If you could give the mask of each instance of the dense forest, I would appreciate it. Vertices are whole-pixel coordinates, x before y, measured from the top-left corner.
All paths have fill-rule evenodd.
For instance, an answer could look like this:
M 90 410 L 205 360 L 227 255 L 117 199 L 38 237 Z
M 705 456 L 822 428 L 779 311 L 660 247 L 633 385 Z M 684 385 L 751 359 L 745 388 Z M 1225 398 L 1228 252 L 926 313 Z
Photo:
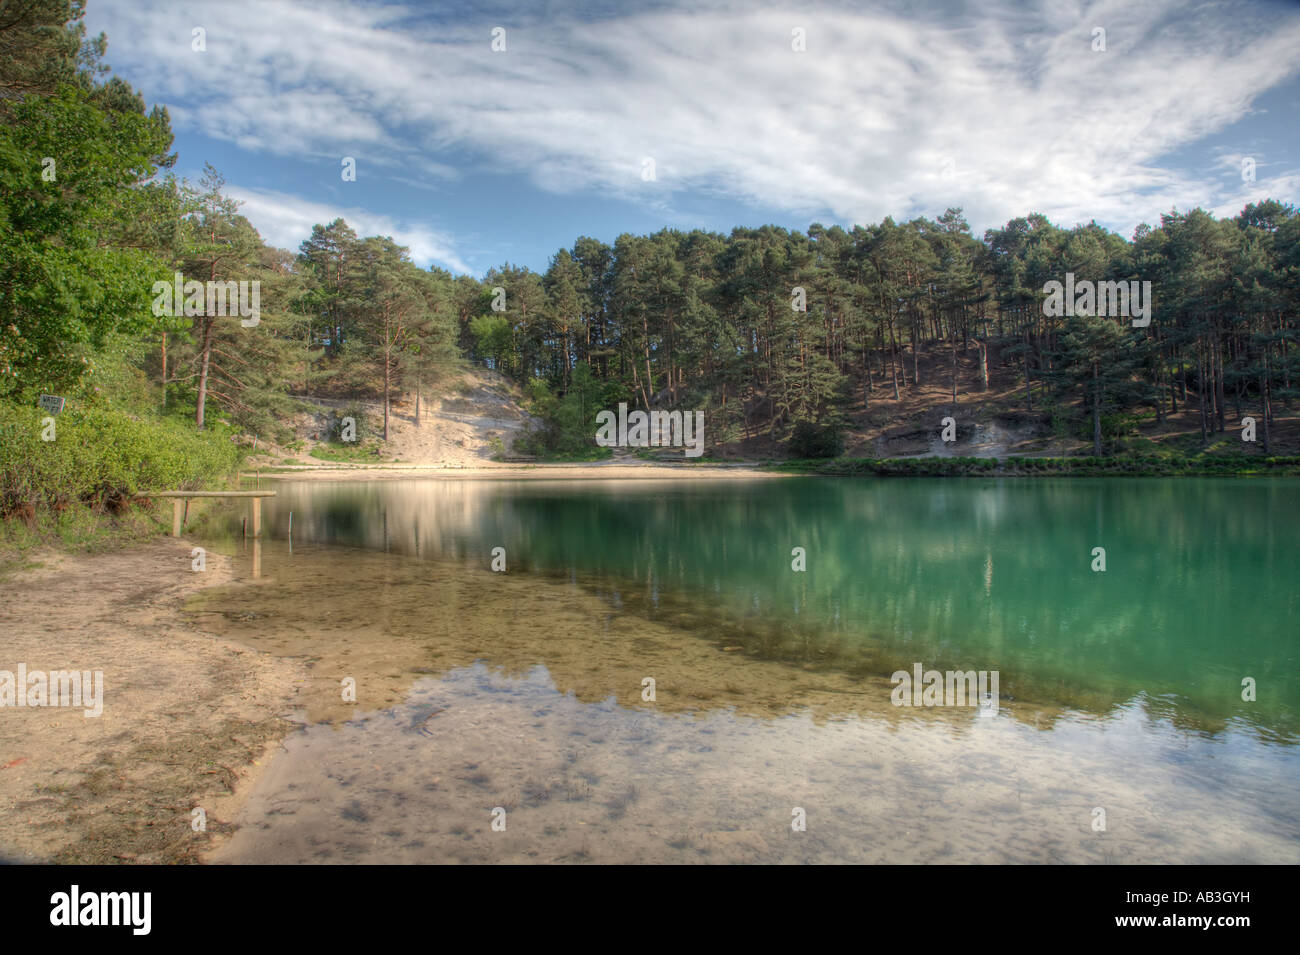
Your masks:
M 391 237 L 360 236 L 342 220 L 319 224 L 296 252 L 267 247 L 210 165 L 198 184 L 176 179 L 169 118 L 105 66 L 106 38 L 85 36 L 80 0 L 0 5 L 0 428 L 3 432 L 7 507 L 31 495 L 32 476 L 16 475 L 36 447 L 40 394 L 62 395 L 101 430 L 113 419 L 149 444 L 148 426 L 174 444 L 184 428 L 229 443 L 242 434 L 275 435 L 299 396 L 381 398 L 387 437 L 389 404 L 396 396 L 427 395 L 464 361 L 486 365 L 516 380 L 547 427 L 532 437 L 536 452 L 573 453 L 593 448 L 596 412 L 624 401 L 637 408 L 704 409 L 710 447 L 764 435 L 802 455 L 835 454 L 849 417 L 940 378 L 955 408 L 970 396 L 959 385 L 958 360 L 977 356 L 976 394 L 988 386 L 990 360 L 1019 376 L 1023 409 L 1088 428 L 1097 454 L 1117 419 L 1196 412 L 1203 440 L 1225 430 L 1225 414 L 1258 416 L 1261 448 L 1267 453 L 1275 409 L 1293 402 L 1300 370 L 1296 339 L 1300 299 L 1300 218 L 1292 205 L 1262 200 L 1223 220 L 1201 210 L 1173 211 L 1126 239 L 1093 223 L 1064 229 L 1034 214 L 976 236 L 956 207 L 936 217 L 847 228 L 814 224 L 804 233 L 774 226 L 619 236 L 611 244 L 587 236 L 556 252 L 543 274 L 507 263 L 478 278 L 418 267 Z M 1154 302 L 1149 325 L 1135 329 L 1127 317 L 1046 314 L 1044 287 L 1069 275 L 1076 281 L 1150 281 Z M 198 282 L 259 281 L 262 316 L 254 328 L 213 314 L 156 314 L 154 285 L 178 274 Z
M 1101 415 L 1143 408 L 1158 418 L 1190 406 L 1199 410 L 1202 437 L 1225 428 L 1225 408 L 1259 410 L 1265 448 L 1274 404 L 1295 398 L 1300 222 L 1293 207 L 1268 200 L 1247 206 L 1235 219 L 1218 220 L 1202 210 L 1164 215 L 1159 228 L 1140 227 L 1131 242 L 1094 224 L 1062 229 L 1037 214 L 1014 220 L 977 239 L 957 208 L 937 218 L 846 228 L 813 224 L 806 234 L 770 226 L 734 229 L 730 235 L 666 230 L 647 237 L 622 235 L 611 246 L 586 236 L 557 253 L 543 275 L 508 266 L 490 271 L 481 285 L 505 290 L 506 312 L 493 316 L 472 296 L 465 297 L 458 316 L 461 349 L 524 382 L 543 382 L 553 392 L 593 391 L 597 403 L 704 407 L 714 443 L 766 429 L 787 436 L 804 424 L 835 429 L 847 408 L 867 409 L 878 395 L 895 398 L 921 382 L 921 354 L 941 349 L 952 356 L 951 401 L 960 402 L 956 358 L 974 348 L 980 356 L 980 388 L 987 387 L 988 346 L 1020 370 L 1026 411 L 1070 408 L 1100 425 Z M 1076 281 L 1150 281 L 1155 301 L 1149 326 L 1135 330 L 1127 317 L 1046 316 L 1044 286 L 1071 273 Z

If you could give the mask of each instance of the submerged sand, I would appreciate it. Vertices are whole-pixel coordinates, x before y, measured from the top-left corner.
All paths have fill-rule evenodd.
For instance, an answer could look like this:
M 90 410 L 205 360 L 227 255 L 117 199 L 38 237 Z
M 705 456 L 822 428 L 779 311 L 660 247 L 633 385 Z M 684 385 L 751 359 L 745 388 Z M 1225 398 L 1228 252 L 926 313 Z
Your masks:
M 1046 701 L 1008 702 L 990 719 L 969 708 L 910 709 L 893 706 L 886 676 L 852 673 L 822 662 L 814 647 L 802 662 L 754 656 L 702 617 L 652 614 L 578 579 L 495 573 L 455 560 L 414 558 L 376 551 L 271 542 L 262 548 L 259 584 L 210 590 L 189 602 L 228 638 L 303 660 L 310 676 L 302 692 L 303 721 L 239 810 L 237 831 L 208 858 L 224 863 L 811 862 L 878 863 L 1280 863 L 1300 861 L 1300 818 L 1286 792 L 1298 773 L 1296 756 L 1253 740 L 1247 727 L 1209 734 L 1162 719 L 1152 700 L 1136 699 L 1098 714 Z M 798 809 L 807 828 L 791 828 Z

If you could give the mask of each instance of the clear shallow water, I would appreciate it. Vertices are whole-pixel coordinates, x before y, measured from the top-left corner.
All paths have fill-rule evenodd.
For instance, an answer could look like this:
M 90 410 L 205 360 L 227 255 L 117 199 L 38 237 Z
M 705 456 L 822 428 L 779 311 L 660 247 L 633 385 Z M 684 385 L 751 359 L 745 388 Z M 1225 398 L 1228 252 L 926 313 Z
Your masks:
M 204 624 L 264 648 L 309 659 L 314 677 L 302 691 L 305 723 L 259 785 L 223 858 L 270 860 L 1021 861 L 1300 861 L 1295 604 L 1300 557 L 1295 481 L 869 481 L 796 479 L 746 482 L 529 482 L 481 481 L 281 482 L 268 508 L 259 579 L 201 597 Z M 1002 710 L 989 720 L 969 708 L 894 708 L 888 676 L 917 662 L 939 669 L 998 669 Z M 342 676 L 357 679 L 357 704 L 339 699 Z M 489 572 L 495 546 L 506 547 L 507 574 Z M 793 807 L 808 811 L 808 832 L 790 831 Z M 790 570 L 793 546 L 806 548 L 807 573 Z M 1094 546 L 1106 547 L 1107 572 L 1090 571 Z M 1258 681 L 1258 701 L 1241 701 L 1241 679 Z M 507 832 L 490 830 L 492 808 L 507 810 Z M 1093 831 L 1093 808 L 1107 809 L 1107 831 Z M 657 680 L 656 701 L 641 699 L 643 678 Z M 251 576 L 251 546 L 237 551 L 244 576 Z M 284 540 L 293 510 L 293 553 Z

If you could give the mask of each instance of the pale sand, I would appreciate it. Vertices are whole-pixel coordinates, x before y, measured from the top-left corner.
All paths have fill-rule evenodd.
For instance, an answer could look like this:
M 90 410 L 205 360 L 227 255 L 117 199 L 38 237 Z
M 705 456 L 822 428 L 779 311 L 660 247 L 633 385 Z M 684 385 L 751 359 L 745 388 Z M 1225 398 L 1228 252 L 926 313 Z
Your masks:
M 715 465 L 677 465 L 648 463 L 630 464 L 612 463 L 589 463 L 460 467 L 456 466 L 378 465 L 328 467 L 280 467 L 275 472 L 263 471 L 260 475 L 263 480 L 279 477 L 291 480 L 330 480 L 369 481 L 421 477 L 456 480 L 698 480 L 776 478 L 788 477 L 788 474 L 762 470 L 755 464 Z M 244 476 L 250 478 L 255 472 L 246 469 Z
M 100 670 L 103 674 L 103 714 L 87 718 L 81 708 L 0 708 L 0 860 L 8 862 L 192 862 L 214 835 L 228 829 L 249 784 L 292 725 L 286 719 L 305 674 L 298 662 L 253 650 L 190 625 L 180 611 L 186 597 L 207 586 L 231 582 L 231 561 L 209 550 L 205 572 L 192 571 L 190 541 L 165 539 L 116 553 L 97 555 L 39 555 L 44 566 L 7 577 L 0 588 L 0 669 L 16 673 L 21 662 L 31 670 Z M 195 806 L 206 811 L 206 832 L 196 832 L 190 823 Z

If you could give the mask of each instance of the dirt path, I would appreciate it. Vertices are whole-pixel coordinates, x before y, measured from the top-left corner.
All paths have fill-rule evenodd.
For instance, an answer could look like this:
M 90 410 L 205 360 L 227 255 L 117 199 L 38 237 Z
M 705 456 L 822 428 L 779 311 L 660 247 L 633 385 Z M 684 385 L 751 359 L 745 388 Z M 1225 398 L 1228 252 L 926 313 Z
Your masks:
M 86 717 L 83 708 L 0 706 L 0 862 L 194 862 L 213 834 L 225 831 L 251 781 L 291 726 L 286 719 L 304 677 L 298 664 L 206 634 L 182 622 L 179 611 L 188 593 L 231 580 L 228 560 L 209 551 L 205 572 L 191 570 L 191 543 L 167 539 L 110 555 L 43 556 L 44 566 L 7 578 L 0 588 L 0 672 L 74 670 L 103 671 L 102 716 Z M 206 813 L 206 831 L 194 831 L 194 807 Z

